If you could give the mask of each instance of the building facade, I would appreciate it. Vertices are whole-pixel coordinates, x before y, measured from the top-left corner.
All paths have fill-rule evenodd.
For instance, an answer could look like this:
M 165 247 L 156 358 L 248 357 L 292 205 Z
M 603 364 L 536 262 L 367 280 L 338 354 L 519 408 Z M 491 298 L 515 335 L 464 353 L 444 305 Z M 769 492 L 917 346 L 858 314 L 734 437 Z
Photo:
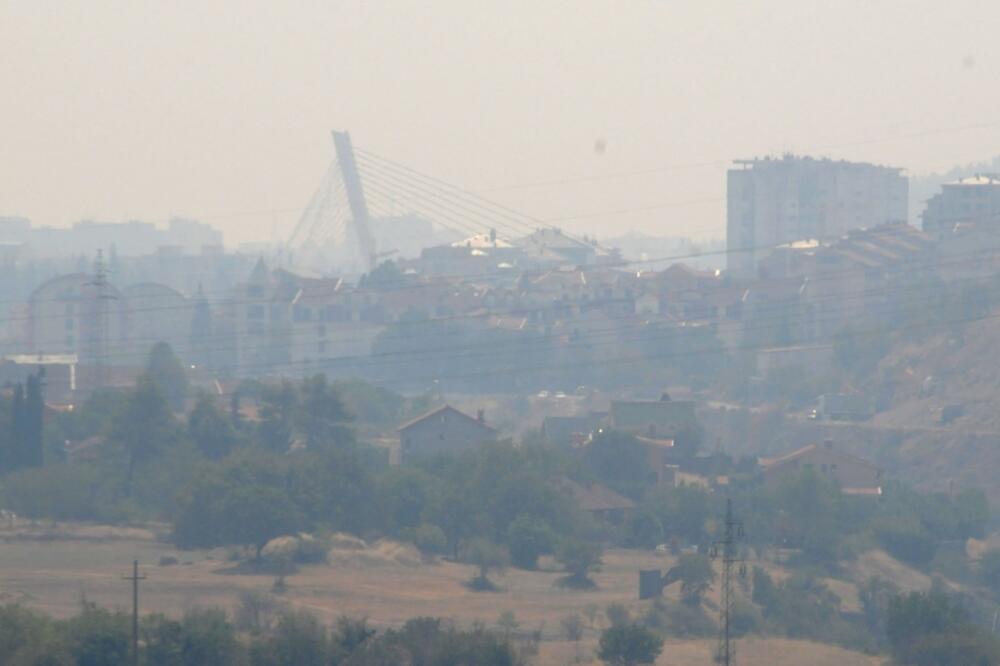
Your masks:
M 450 406 L 445 405 L 405 424 L 399 428 L 400 442 L 400 461 L 406 463 L 417 457 L 442 453 L 452 453 L 477 447 L 485 442 L 494 441 L 497 437 L 497 431 L 486 424 L 481 411 L 476 418 L 469 416 Z
M 821 444 L 811 444 L 777 458 L 760 460 L 761 475 L 765 485 L 774 487 L 791 476 L 806 470 L 811 471 L 836 483 L 844 494 L 881 496 L 884 480 L 883 471 L 873 464 L 865 460 L 836 449 L 831 441 L 826 441 Z
M 899 169 L 868 164 L 786 155 L 780 158 L 738 160 L 735 168 L 729 170 L 727 181 L 727 271 L 736 278 L 752 278 L 757 275 L 758 261 L 770 248 L 802 239 L 828 239 L 838 237 L 853 229 L 871 227 L 907 219 L 908 182 Z
M 941 192 L 929 199 L 922 217 L 922 226 L 924 231 L 941 239 L 949 234 L 959 225 L 984 225 L 994 227 L 1000 222 L 1000 174 L 978 174 L 973 176 L 944 184 Z

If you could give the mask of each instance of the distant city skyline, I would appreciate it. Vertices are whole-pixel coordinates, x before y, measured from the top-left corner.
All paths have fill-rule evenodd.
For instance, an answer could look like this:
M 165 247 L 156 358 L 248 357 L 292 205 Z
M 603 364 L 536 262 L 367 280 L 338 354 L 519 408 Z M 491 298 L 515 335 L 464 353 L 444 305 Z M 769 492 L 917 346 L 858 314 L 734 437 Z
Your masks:
M 659 235 L 721 237 L 725 234 L 725 173 L 732 159 L 794 152 L 896 166 L 918 175 L 993 158 L 1000 148 L 1000 92 L 995 85 L 1000 48 L 993 34 L 1000 7 L 978 3 L 888 2 L 805 3 L 789 0 L 749 3 L 582 2 L 563 0 L 468 5 L 464 2 L 308 3 L 280 6 L 255 0 L 236 7 L 219 2 L 143 6 L 109 1 L 83 4 L 8 2 L 0 10 L 0 37 L 8 54 L 0 64 L 0 215 L 25 216 L 38 225 L 66 227 L 80 220 L 165 222 L 176 215 L 196 219 L 224 230 L 227 243 L 287 238 L 333 156 L 329 130 L 349 129 L 356 144 L 579 234 L 613 236 L 628 230 Z

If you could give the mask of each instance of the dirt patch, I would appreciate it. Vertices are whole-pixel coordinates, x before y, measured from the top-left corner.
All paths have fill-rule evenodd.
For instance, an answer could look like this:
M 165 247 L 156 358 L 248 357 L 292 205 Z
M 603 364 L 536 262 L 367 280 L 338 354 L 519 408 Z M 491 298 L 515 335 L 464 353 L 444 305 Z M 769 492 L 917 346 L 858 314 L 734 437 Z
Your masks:
M 905 591 L 923 591 L 929 589 L 931 582 L 930 577 L 906 565 L 880 550 L 873 550 L 862 554 L 851 566 L 852 577 L 859 581 L 865 581 L 872 577 L 876 576 L 892 582 Z
M 157 535 L 153 530 L 145 528 L 117 526 L 60 523 L 38 524 L 20 520 L 12 526 L 9 524 L 0 530 L 0 541 L 86 541 L 97 542 L 120 541 L 156 541 Z
M 365 616 L 378 627 L 398 626 L 416 616 L 426 615 L 452 619 L 464 625 L 479 621 L 491 627 L 506 610 L 514 613 L 523 631 L 541 631 L 543 637 L 538 664 L 566 664 L 573 658 L 575 647 L 562 639 L 559 621 L 568 615 L 580 615 L 588 625 L 579 651 L 588 659 L 605 624 L 602 611 L 611 603 L 625 605 L 634 616 L 640 616 L 650 605 L 637 599 L 639 569 L 667 569 L 675 562 L 670 556 L 651 552 L 611 550 L 606 553 L 602 570 L 593 576 L 598 587 L 584 591 L 561 589 L 553 584 L 564 572 L 510 570 L 495 579 L 501 590 L 490 593 L 473 592 L 464 585 L 476 572 L 471 565 L 443 561 L 427 566 L 412 546 L 383 540 L 364 549 L 334 548 L 329 564 L 304 565 L 284 579 L 288 590 L 281 596 L 291 607 L 309 610 L 329 624 L 342 615 Z M 130 572 L 133 558 L 140 560 L 140 571 L 147 576 L 139 592 L 142 612 L 163 612 L 174 616 L 194 607 L 215 606 L 234 609 L 243 590 L 270 591 L 274 576 L 213 573 L 223 564 L 211 551 L 185 551 L 178 553 L 188 566 L 156 567 L 161 555 L 177 552 L 168 544 L 143 539 L 132 541 L 17 541 L 4 544 L 0 565 L 0 598 L 15 599 L 62 618 L 77 612 L 82 597 L 106 607 L 128 609 L 132 590 L 122 576 Z M 749 666 L 797 664 L 874 666 L 878 661 L 840 649 L 801 641 L 759 640 L 740 641 L 740 663 Z M 709 665 L 715 641 L 669 641 L 660 663 L 675 666 Z M 708 598 L 717 599 L 717 589 Z

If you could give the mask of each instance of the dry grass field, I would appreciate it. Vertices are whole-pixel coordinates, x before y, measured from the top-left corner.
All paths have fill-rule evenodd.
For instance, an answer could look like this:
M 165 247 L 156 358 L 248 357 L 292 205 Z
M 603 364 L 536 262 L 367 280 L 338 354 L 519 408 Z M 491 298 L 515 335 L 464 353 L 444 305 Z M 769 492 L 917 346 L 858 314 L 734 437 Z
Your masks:
M 538 664 L 571 664 L 578 650 L 584 664 L 591 660 L 602 616 L 577 647 L 561 639 L 558 621 L 566 615 L 598 610 L 617 602 L 639 612 L 644 604 L 636 599 L 638 568 L 667 568 L 672 562 L 668 556 L 630 551 L 609 551 L 602 571 L 595 576 L 599 587 L 591 591 L 568 591 L 552 585 L 559 575 L 556 571 L 525 572 L 512 569 L 495 579 L 501 591 L 491 593 L 473 592 L 464 587 L 473 570 L 467 565 L 446 562 L 424 563 L 410 547 L 385 541 L 362 550 L 337 549 L 331 552 L 331 564 L 305 566 L 287 578 L 287 591 L 281 596 L 290 606 L 310 610 L 329 622 L 341 615 L 366 616 L 376 625 L 392 626 L 418 615 L 443 616 L 464 623 L 495 623 L 502 612 L 512 611 L 523 630 L 543 629 L 543 639 Z M 141 588 L 141 609 L 176 614 L 189 608 L 208 605 L 235 608 L 242 590 L 270 591 L 274 576 L 229 573 L 223 551 L 176 551 L 148 531 L 61 525 L 0 530 L 0 598 L 6 601 L 18 600 L 59 617 L 74 613 L 82 596 L 104 606 L 125 608 L 130 602 L 130 585 L 122 579 L 136 558 L 147 577 Z M 748 666 L 794 664 L 874 666 L 880 660 L 836 648 L 795 641 L 756 638 L 741 642 L 740 663 Z M 714 641 L 670 641 L 660 662 L 677 666 L 710 664 Z M 180 564 L 158 567 L 160 556 L 176 556 Z

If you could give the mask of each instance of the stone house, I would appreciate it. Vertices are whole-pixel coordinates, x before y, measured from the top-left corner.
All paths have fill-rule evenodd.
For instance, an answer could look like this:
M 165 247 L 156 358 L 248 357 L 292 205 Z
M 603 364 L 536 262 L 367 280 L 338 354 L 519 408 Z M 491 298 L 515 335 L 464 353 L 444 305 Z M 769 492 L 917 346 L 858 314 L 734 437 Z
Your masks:
M 760 460 L 761 474 L 765 485 L 775 485 L 788 476 L 803 470 L 811 470 L 835 482 L 844 494 L 877 496 L 882 495 L 883 471 L 873 464 L 863 459 L 836 449 L 831 441 L 827 441 L 822 444 L 810 444 L 778 458 Z
M 475 448 L 485 442 L 497 440 L 497 431 L 486 424 L 482 410 L 474 418 L 448 405 L 444 405 L 406 423 L 399 428 L 400 460 L 404 464 L 418 457 L 440 453 L 451 453 Z

